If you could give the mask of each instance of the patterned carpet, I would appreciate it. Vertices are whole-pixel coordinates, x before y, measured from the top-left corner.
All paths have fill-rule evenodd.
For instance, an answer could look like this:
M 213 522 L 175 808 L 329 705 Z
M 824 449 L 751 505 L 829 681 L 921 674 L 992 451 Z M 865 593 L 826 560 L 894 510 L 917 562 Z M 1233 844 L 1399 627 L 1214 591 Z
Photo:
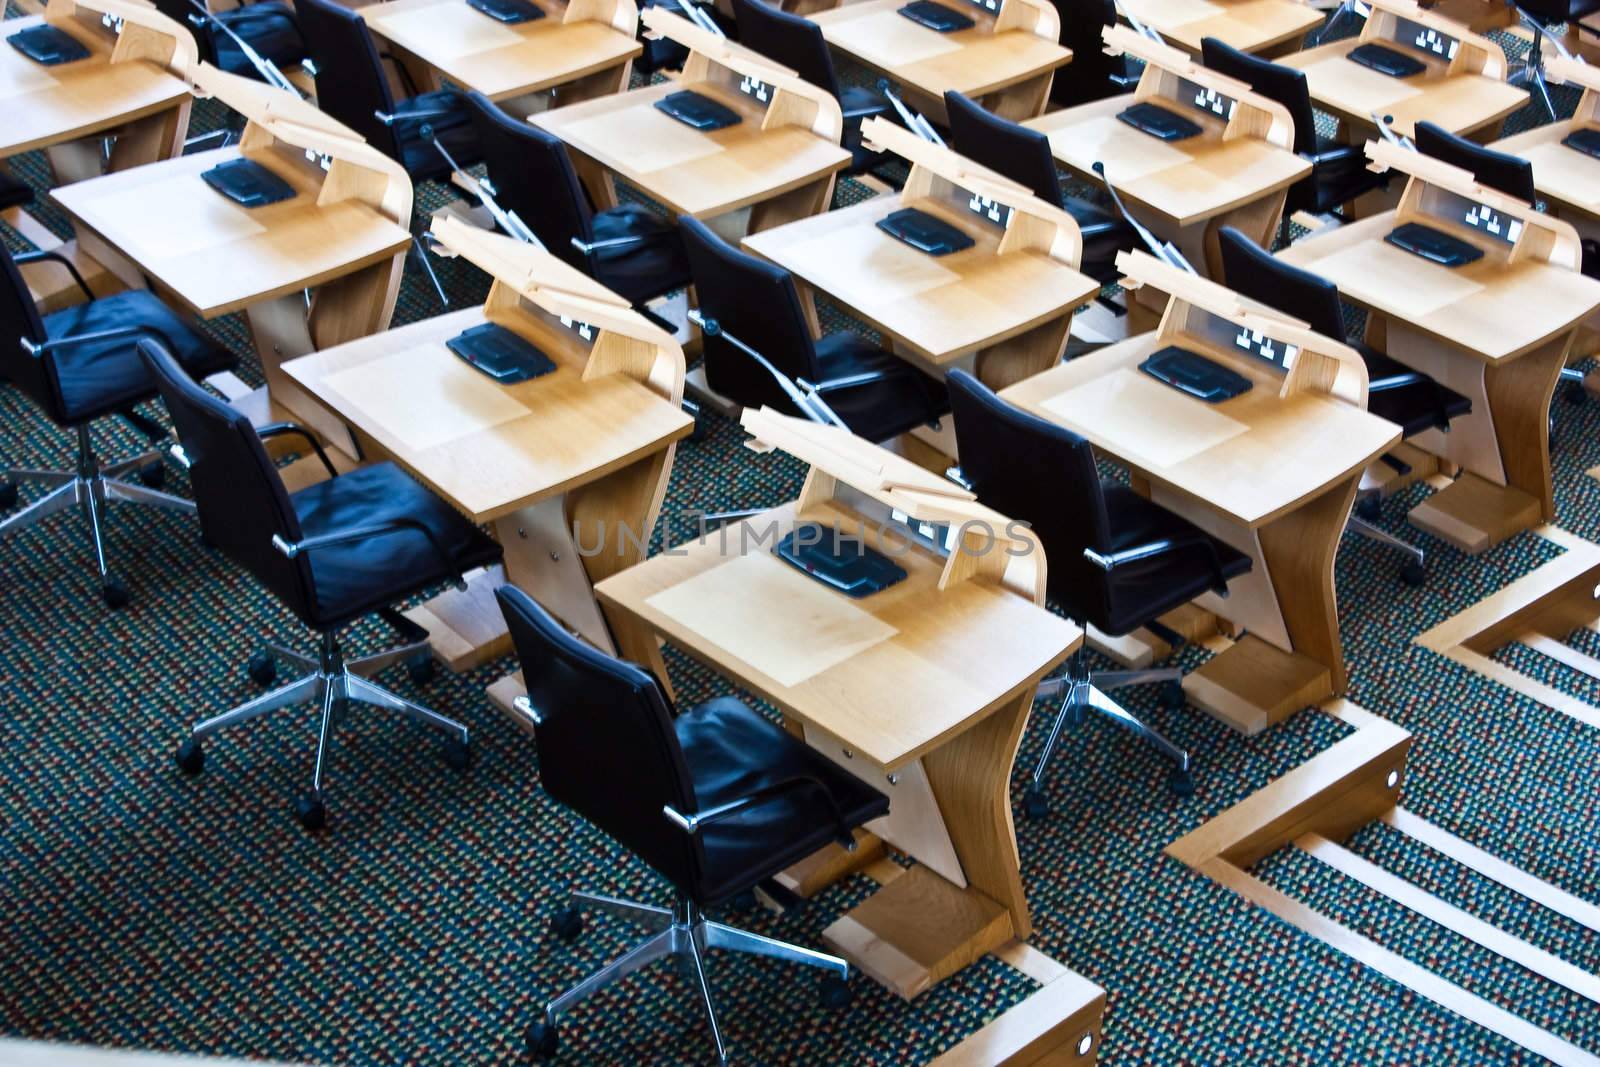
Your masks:
M 32 1037 L 322 1063 L 441 1064 L 517 1062 L 523 1029 L 546 999 L 634 942 L 637 932 L 602 918 L 571 948 L 547 937 L 545 923 L 570 886 L 660 902 L 665 888 L 639 864 L 544 797 L 535 746 L 491 709 L 482 692 L 509 661 L 416 687 L 397 669 L 382 681 L 469 723 L 476 761 L 466 773 L 448 769 L 435 736 L 397 717 L 353 711 L 337 733 L 330 779 L 330 832 L 307 836 L 291 817 L 290 800 L 309 785 L 316 716 L 310 708 L 266 718 L 209 743 L 206 774 L 185 779 L 170 759 L 189 722 L 254 695 L 243 664 L 264 637 L 304 646 L 307 635 L 251 579 L 200 546 L 193 521 L 160 513 L 114 512 L 109 546 L 135 601 L 119 614 L 101 606 L 81 525 L 66 515 L 1 547 L 0 768 L 0 1032 Z M 1192 710 L 1168 711 L 1137 691 L 1128 702 L 1195 756 L 1197 793 L 1180 802 L 1165 793 L 1161 760 L 1112 726 L 1091 721 L 1059 751 L 1050 783 L 1052 817 L 1016 821 L 1039 949 L 1108 988 L 1104 1064 L 1188 1063 L 1510 1063 L 1533 1057 L 1294 931 L 1160 854 L 1163 846 L 1345 735 L 1346 725 L 1309 710 L 1251 740 Z M 1405 526 L 1403 512 L 1428 490 L 1417 486 L 1387 508 L 1384 526 L 1425 545 L 1433 568 L 1425 589 L 1401 586 L 1395 557 L 1369 542 L 1346 539 L 1337 567 L 1352 700 L 1418 733 L 1404 800 L 1409 808 L 1576 894 L 1595 900 L 1600 734 L 1411 644 L 1412 637 L 1557 554 L 1531 533 L 1472 559 Z M 908 1005 L 861 979 L 845 1013 L 819 1007 L 809 978 L 777 964 L 712 956 L 711 977 L 737 1063 L 903 1065 L 927 1060 L 1031 993 L 1033 981 L 988 958 Z M 1600 1012 L 1291 852 L 1262 864 L 1263 877 L 1402 953 L 1600 1054 Z M 671 968 L 656 968 L 585 1004 L 564 1025 L 565 1063 L 709 1063 L 711 1050 L 697 1002 Z M 1600 945 L 1583 932 L 1378 826 L 1356 836 L 1355 851 L 1579 964 L 1600 967 Z M 681 445 L 665 512 L 772 504 L 794 497 L 802 472 L 791 459 L 747 452 L 737 426 L 711 415 L 705 439 Z M 1600 459 L 1600 405 L 1555 405 L 1558 524 L 1600 541 L 1600 484 L 1583 473 Z M 71 444 L 12 390 L 0 389 L 0 457 L 6 465 L 62 466 Z M 873 887 L 860 876 L 830 889 L 793 916 L 733 913 L 731 922 L 805 944 Z M 673 655 L 672 677 L 685 701 L 730 691 L 729 683 Z M 487 284 L 469 265 L 437 264 L 457 307 L 481 300 Z M 437 301 L 411 270 L 395 322 L 436 315 Z M 1054 709 L 1040 708 L 1017 765 L 1031 767 Z M 351 652 L 380 646 L 388 635 L 369 624 L 351 636 Z M 134 446 L 126 432 L 110 426 L 99 436 L 108 455 Z M 211 326 L 242 355 L 247 349 L 239 321 Z M 1593 699 L 1581 677 L 1556 671 L 1550 683 Z M 17 170 L 40 185 L 42 160 L 27 156 Z M 221 117 L 199 107 L 197 133 Z M 241 376 L 260 381 L 249 356 Z

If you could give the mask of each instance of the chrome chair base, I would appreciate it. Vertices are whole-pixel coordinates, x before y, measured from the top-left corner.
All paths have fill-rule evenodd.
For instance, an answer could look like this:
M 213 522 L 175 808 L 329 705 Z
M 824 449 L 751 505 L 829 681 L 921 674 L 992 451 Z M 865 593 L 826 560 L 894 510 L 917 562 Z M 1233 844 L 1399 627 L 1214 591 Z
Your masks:
M 1107 692 L 1135 685 L 1160 683 L 1166 686 L 1163 698 L 1169 706 L 1180 706 L 1185 702 L 1180 683 L 1184 673 L 1175 667 L 1091 672 L 1085 669 L 1081 650 L 1073 658 L 1067 674 L 1046 680 L 1037 688 L 1036 699 L 1065 693 L 1044 749 L 1032 775 L 1024 800 L 1024 812 L 1030 818 L 1041 818 L 1048 814 L 1048 800 L 1043 790 L 1043 779 L 1064 727 L 1068 724 L 1081 725 L 1085 712 L 1092 711 L 1108 718 L 1146 739 L 1175 763 L 1168 780 L 1169 787 L 1179 796 L 1189 796 L 1194 790 L 1188 753 L 1171 742 L 1109 697 Z
M 848 1005 L 850 964 L 837 957 L 735 928 L 707 919 L 693 902 L 680 898 L 671 910 L 595 894 L 573 891 L 570 908 L 553 919 L 552 930 L 566 943 L 575 940 L 584 929 L 579 909 L 597 910 L 644 927 L 651 936 L 620 957 L 616 958 L 546 1005 L 542 1021 L 531 1025 L 526 1038 L 530 1053 L 542 1061 L 558 1051 L 558 1018 L 586 998 L 658 960 L 671 957 L 678 961 L 688 980 L 698 988 L 721 1065 L 727 1065 L 728 1058 L 705 973 L 704 957 L 708 948 L 772 958 L 828 971 L 823 990 L 825 1004 L 836 1008 Z
M 327 819 L 323 793 L 335 715 L 352 702 L 403 713 L 419 723 L 447 733 L 446 761 L 455 768 L 464 768 L 470 760 L 470 736 L 467 726 L 404 698 L 370 681 L 371 676 L 390 666 L 430 652 L 426 638 L 375 654 L 346 661 L 333 634 L 323 634 L 320 658 L 313 658 L 272 643 L 265 646 L 273 655 L 307 672 L 299 677 L 233 709 L 195 724 L 175 757 L 185 774 L 197 774 L 204 768 L 203 738 L 277 710 L 304 703 L 318 703 L 321 714 L 311 793 L 296 802 L 296 815 L 307 829 L 320 829 Z
M 50 516 L 73 507 L 80 508 L 88 525 L 103 597 L 108 606 L 119 609 L 130 600 L 126 587 L 109 570 L 105 548 L 104 517 L 110 502 L 161 508 L 193 515 L 197 511 L 193 502 L 125 479 L 130 472 L 137 472 L 149 483 L 160 484 L 163 453 L 156 448 L 102 467 L 93 451 L 88 426 L 78 426 L 78 461 L 75 471 L 63 471 L 16 468 L 3 470 L 6 497 L 14 501 L 19 484 L 42 484 L 50 490 L 46 495 L 0 523 L 0 540 L 11 537 Z

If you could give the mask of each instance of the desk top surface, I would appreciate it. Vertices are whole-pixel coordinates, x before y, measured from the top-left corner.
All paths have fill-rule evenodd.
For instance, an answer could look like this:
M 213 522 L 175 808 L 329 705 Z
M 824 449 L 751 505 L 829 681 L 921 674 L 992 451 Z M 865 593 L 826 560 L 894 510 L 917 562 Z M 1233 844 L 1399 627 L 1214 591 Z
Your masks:
M 1561 141 L 1580 126 L 1572 120 L 1568 119 L 1537 127 L 1493 143 L 1491 148 L 1521 157 L 1532 163 L 1535 188 L 1542 198 L 1592 217 L 1600 217 L 1600 160 L 1563 145 Z
M 176 106 L 190 94 L 185 82 L 153 62 L 139 60 L 110 64 L 111 42 L 86 34 L 75 35 L 92 51 L 84 60 L 48 67 L 36 63 L 8 44 L 0 47 L 0 107 L 7 117 L 0 125 L 0 158 L 69 141 Z M 0 25 L 1 37 L 44 23 L 40 16 L 4 20 Z
M 626 374 L 610 374 L 584 382 L 581 363 L 553 345 L 539 345 L 558 362 L 556 370 L 521 383 L 503 386 L 465 363 L 445 346 L 445 341 L 486 320 L 482 308 L 454 312 L 349 342 L 286 362 L 284 370 L 345 422 L 374 439 L 394 460 L 476 522 L 486 522 L 597 479 L 661 449 L 693 430 L 692 418 Z
M 744 247 L 782 267 L 935 363 L 944 363 L 1037 326 L 1075 308 L 1099 290 L 1096 281 L 1038 251 L 1019 251 L 997 256 L 998 236 L 920 198 L 914 204 L 956 224 L 976 240 L 972 248 L 938 257 L 921 253 L 876 227 L 876 222 L 904 205 L 899 194 L 879 196 L 853 206 L 804 219 L 745 237 Z
M 1411 78 L 1394 78 L 1350 61 L 1346 54 L 1364 42 L 1352 37 L 1283 57 L 1275 61 L 1305 72 L 1312 99 L 1318 106 L 1364 129 L 1373 126 L 1372 114 L 1393 115 L 1392 127 L 1396 133 L 1411 137 L 1416 121 L 1429 120 L 1454 133 L 1465 134 L 1498 122 L 1529 103 L 1527 91 L 1495 78 L 1473 73 L 1446 74 L 1440 62 L 1423 59 L 1429 69 Z
M 1343 298 L 1398 320 L 1485 362 L 1496 364 L 1521 355 L 1582 322 L 1600 303 L 1600 281 L 1549 263 L 1525 260 L 1512 265 L 1490 255 L 1455 269 L 1434 263 L 1387 243 L 1384 238 L 1396 225 L 1393 210 L 1307 237 L 1279 253 L 1280 258 L 1335 282 Z
M 1195 54 L 1199 54 L 1203 37 L 1214 37 L 1235 48 L 1252 53 L 1271 49 L 1297 39 L 1323 22 L 1326 13 L 1298 0 L 1121 0 L 1124 10 L 1177 45 Z
M 669 82 L 597 98 L 529 116 L 531 121 L 677 213 L 707 219 L 754 204 L 815 181 L 846 167 L 851 153 L 800 125 L 786 125 L 762 130 L 763 108 L 747 97 L 718 84 Z M 739 112 L 740 123 L 710 132 L 697 131 L 653 106 L 669 94 L 690 88 Z
M 499 100 L 539 91 L 614 66 L 642 53 L 642 46 L 633 38 L 598 20 L 563 23 L 563 4 L 534 0 L 546 13 L 546 18 L 514 25 L 502 24 L 468 6 L 464 0 L 390 0 L 356 10 L 374 32 L 413 54 L 455 84 Z
M 179 157 L 61 187 L 50 194 L 68 213 L 176 295 L 193 312 L 209 319 L 340 277 L 404 251 L 411 237 L 408 231 L 367 204 L 350 199 L 319 207 L 316 199 L 323 175 L 309 162 L 303 168 L 276 161 L 272 169 L 295 186 L 298 194 L 293 199 L 253 209 L 240 207 L 206 185 L 199 175 L 214 165 L 241 155 L 237 146 Z
M 995 91 L 1046 73 L 1070 61 L 1072 51 L 1029 31 L 1014 29 L 993 35 L 979 26 L 943 35 L 897 14 L 906 0 L 866 0 L 810 15 L 829 44 L 886 76 L 938 97 L 952 88 L 972 97 Z
M 1399 427 L 1352 405 L 1311 391 L 1279 396 L 1280 377 L 1231 360 L 1228 365 L 1252 378 L 1253 389 L 1216 405 L 1197 400 L 1137 370 L 1140 363 L 1166 342 L 1150 331 L 1062 364 L 1003 390 L 1000 396 L 1045 419 L 1068 428 L 1152 480 L 1177 491 L 1242 525 L 1257 527 L 1286 513 L 1360 470 L 1400 439 Z
M 1121 121 L 1117 115 L 1135 102 L 1132 93 L 1049 113 L 1022 124 L 1047 135 L 1056 160 L 1090 181 L 1100 181 L 1091 164 L 1102 162 L 1120 194 L 1184 226 L 1219 215 L 1288 187 L 1309 173 L 1311 165 L 1293 152 L 1252 136 L 1223 141 L 1220 130 L 1208 130 L 1184 141 L 1164 142 Z
M 889 541 L 884 549 L 909 573 L 905 581 L 855 601 L 801 574 L 770 553 L 776 537 L 794 525 L 791 504 L 649 559 L 598 584 L 599 598 L 634 614 L 679 647 L 723 671 L 800 720 L 827 733 L 875 765 L 891 771 L 963 732 L 1056 666 L 1083 639 L 1079 628 L 1023 597 L 981 579 L 961 580 L 942 592 L 936 587 L 945 561 L 916 546 L 898 554 L 902 540 Z M 805 516 L 855 532 L 858 516 L 830 501 Z M 868 545 L 879 548 L 869 522 Z

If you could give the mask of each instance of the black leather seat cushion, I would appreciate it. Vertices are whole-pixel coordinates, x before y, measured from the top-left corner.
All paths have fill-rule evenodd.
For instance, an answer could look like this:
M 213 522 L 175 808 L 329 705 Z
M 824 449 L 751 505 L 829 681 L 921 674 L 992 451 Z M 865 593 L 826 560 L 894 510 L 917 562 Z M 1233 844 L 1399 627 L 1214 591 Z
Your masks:
M 147 290 L 131 290 L 73 306 L 44 316 L 43 325 L 49 339 L 134 326 L 154 327 L 151 337 L 163 343 L 188 373 L 197 377 L 232 367 L 235 361 L 232 353 L 190 328 L 179 316 Z M 156 395 L 156 387 L 135 347 L 139 337 L 61 347 L 53 353 L 62 401 L 61 422 L 76 425 L 126 408 Z
M 883 370 L 891 373 L 891 377 L 857 387 L 823 393 L 824 402 L 859 436 L 878 443 L 936 419 L 950 409 L 945 385 L 852 331 L 839 331 L 826 335 L 814 344 L 823 382 Z
M 1082 235 L 1083 249 L 1081 264 L 1083 273 L 1103 283 L 1115 282 L 1120 274 L 1115 264 L 1116 253 L 1141 246 L 1140 238 L 1129 223 L 1118 214 L 1084 198 L 1064 196 L 1061 205 L 1077 222 Z
M 601 283 L 633 303 L 638 304 L 689 285 L 690 277 L 681 237 L 672 222 L 637 204 L 627 204 L 593 215 L 592 228 L 595 242 L 633 237 L 644 238 L 642 243 L 624 247 L 597 250 L 595 257 L 595 275 Z
M 1096 621 L 1097 626 L 1113 636 L 1121 636 L 1145 624 L 1149 620 L 1211 589 L 1211 568 L 1197 564 L 1197 560 L 1210 560 L 1209 549 L 1199 545 L 1139 562 L 1123 564 L 1111 572 L 1109 583 L 1110 616 L 1103 623 Z M 1103 485 L 1113 552 L 1156 541 L 1191 537 L 1202 532 L 1194 525 L 1121 484 L 1108 482 Z M 1236 577 L 1251 570 L 1251 559 L 1224 543 L 1208 537 L 1217 550 L 1225 579 Z
M 261 55 L 282 70 L 296 66 L 308 56 L 306 44 L 298 29 L 292 9 L 281 0 L 261 0 L 241 7 L 216 13 L 216 17 Z M 229 34 L 207 22 L 203 30 L 219 68 L 229 73 L 259 80 L 258 72 Z
M 804 858 L 839 836 L 834 806 L 850 828 L 888 813 L 889 798 L 762 717 L 735 698 L 723 696 L 682 712 L 673 723 L 701 811 L 727 803 L 758 789 L 802 776 L 820 780 L 833 804 L 817 789 L 797 789 L 731 818 L 703 826 L 700 835 L 706 859 L 703 905 L 714 905 Z
M 296 492 L 289 497 L 306 538 L 407 518 L 426 524 L 451 558 L 442 562 L 421 530 L 404 530 L 311 551 L 308 555 L 314 583 L 313 612 L 306 622 L 320 629 L 331 628 L 389 605 L 424 588 L 501 558 L 498 545 L 460 514 L 389 461 L 356 469 Z
M 424 128 L 428 126 L 459 166 L 469 167 L 482 162 L 483 157 L 472 122 L 468 103 L 465 96 L 453 90 L 440 90 L 399 101 L 395 106 L 395 114 L 398 118 L 393 130 L 401 151 L 401 163 L 413 180 L 446 180 L 452 170 L 429 138 L 424 136 Z M 426 113 L 443 111 L 443 115 L 431 115 Z
M 1469 413 L 1471 409 L 1470 399 L 1425 375 L 1422 381 L 1393 388 L 1369 392 L 1368 406 L 1369 412 L 1401 426 L 1403 438 L 1447 425 L 1450 419 Z M 1414 372 L 1411 368 L 1388 356 L 1364 345 L 1357 348 L 1367 365 L 1370 382 Z
M 31 188 L 5 171 L 0 170 L 0 210 L 23 206 L 33 202 L 33 193 Z
M 1376 174 L 1367 169 L 1368 160 L 1360 149 L 1340 154 L 1337 158 L 1314 166 L 1311 174 L 1305 181 L 1314 194 L 1311 204 L 1302 204 L 1297 197 L 1291 196 L 1288 210 L 1308 209 L 1314 213 L 1322 213 L 1334 210 L 1347 201 L 1386 184 L 1388 175 Z M 1318 135 L 1317 140 L 1318 153 L 1330 152 L 1343 147 L 1341 142 Z

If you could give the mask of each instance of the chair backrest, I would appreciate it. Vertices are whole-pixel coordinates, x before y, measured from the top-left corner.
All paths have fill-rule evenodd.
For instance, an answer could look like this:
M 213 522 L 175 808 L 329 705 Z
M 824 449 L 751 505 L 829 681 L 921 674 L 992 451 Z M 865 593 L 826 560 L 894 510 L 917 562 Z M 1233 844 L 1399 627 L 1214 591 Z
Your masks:
M 541 784 L 549 795 L 622 844 L 685 893 L 697 898 L 705 859 L 698 839 L 679 830 L 662 813 L 668 805 L 685 814 L 698 811 L 692 781 L 674 728 L 669 704 L 653 675 L 634 664 L 618 660 L 573 637 L 523 591 L 504 584 L 496 592 L 522 671 L 528 699 L 541 721 L 535 727 Z
M 679 224 L 701 314 L 759 352 L 789 378 L 803 378 L 815 382 L 818 377 L 815 345 L 792 278 L 786 270 L 734 248 L 697 219 L 681 215 Z M 789 414 L 800 414 L 766 370 L 719 335 L 703 339 L 704 370 L 711 389 L 745 406 L 770 405 Z
M 289 559 L 271 545 L 275 533 L 291 543 L 300 540 L 303 531 L 276 468 L 247 417 L 197 384 L 159 343 L 142 339 L 137 346 L 170 414 L 190 467 L 191 483 L 200 524 L 207 541 L 250 572 L 302 619 L 310 615 L 314 586 L 307 555 Z
M 1418 152 L 1471 172 L 1478 183 L 1500 191 L 1516 199 L 1532 204 L 1537 199 L 1531 162 L 1516 156 L 1488 148 L 1451 133 L 1431 121 L 1422 121 L 1415 124 L 1414 139 Z
M 500 206 L 517 214 L 552 254 L 582 270 L 593 273 L 589 257 L 572 246 L 572 238 L 591 241 L 593 210 L 562 140 L 528 122 L 511 117 L 480 91 L 467 94 L 474 127 Z
M 1337 287 L 1331 281 L 1274 257 L 1234 227 L 1224 226 L 1218 236 L 1223 272 L 1222 283 L 1241 295 L 1307 322 L 1316 333 L 1341 341 L 1346 338 Z
M 819 26 L 808 19 L 782 10 L 759 0 L 732 0 L 740 44 L 780 64 L 796 71 L 803 80 L 838 97 L 840 90 L 830 52 Z
M 1110 552 L 1111 532 L 1104 494 L 1091 445 L 1077 434 L 1022 410 L 1002 399 L 966 371 L 952 370 L 947 377 L 961 470 L 982 503 L 1008 517 L 1028 523 L 1040 540 L 1047 558 L 1049 595 L 1075 620 L 1098 623 L 1109 615 L 1107 575 L 1084 558 L 1084 548 Z
M 1245 53 L 1215 38 L 1202 38 L 1202 57 L 1205 66 L 1216 72 L 1246 83 L 1259 95 L 1282 105 L 1289 113 L 1294 125 L 1294 152 L 1309 156 L 1317 151 L 1315 119 L 1306 76 L 1301 71 Z
M 1127 70 L 1126 57 L 1106 55 L 1102 35 L 1104 27 L 1117 24 L 1118 18 L 1114 0 L 1052 0 L 1058 11 L 1061 28 L 1059 42 L 1073 52 L 1072 62 L 1056 70 L 1049 94 L 1052 102 L 1061 107 L 1070 107 L 1122 94 L 1126 89 L 1112 81 L 1113 76 L 1122 76 Z
M 361 135 L 369 144 L 398 161 L 402 157 L 395 134 L 375 117 L 375 112 L 394 113 L 394 102 L 383 63 L 364 20 L 352 9 L 330 0 L 295 0 L 296 17 L 310 55 L 317 67 L 316 86 L 318 108 Z
M 944 96 L 948 118 L 952 148 L 962 156 L 1030 188 L 1035 196 L 1057 206 L 1062 205 L 1062 194 L 1056 164 L 1046 135 L 995 115 L 968 97 L 954 90 L 948 90 Z
M 0 376 L 15 383 L 53 418 L 58 418 L 63 406 L 53 370 L 53 357 L 48 354 L 41 357 L 31 356 L 20 347 L 22 338 L 34 343 L 44 342 L 47 335 L 30 291 L 8 249 L 0 241 Z

